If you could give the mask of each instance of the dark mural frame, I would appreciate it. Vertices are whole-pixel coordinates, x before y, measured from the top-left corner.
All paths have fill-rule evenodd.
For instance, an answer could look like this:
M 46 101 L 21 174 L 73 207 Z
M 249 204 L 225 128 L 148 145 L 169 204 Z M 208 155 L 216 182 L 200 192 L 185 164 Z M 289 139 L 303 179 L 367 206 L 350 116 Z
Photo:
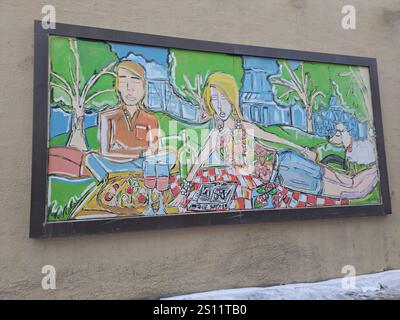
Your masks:
M 34 54 L 34 78 L 32 166 L 30 227 L 30 238 L 46 238 L 55 236 L 78 235 L 152 229 L 159 229 L 213 225 L 266 222 L 336 217 L 374 216 L 382 216 L 391 213 L 391 206 L 386 162 L 378 80 L 377 61 L 373 58 L 351 56 L 281 49 L 204 41 L 113 30 L 66 24 L 57 23 L 56 29 L 43 29 L 40 21 L 35 21 L 34 28 L 35 39 Z M 303 209 L 276 209 L 245 211 L 230 211 L 222 213 L 203 213 L 162 216 L 98 219 L 79 221 L 47 222 L 46 197 L 47 182 L 48 100 L 48 35 L 68 36 L 94 40 L 101 40 L 133 44 L 145 45 L 231 54 L 308 61 L 369 67 L 374 122 L 376 133 L 376 143 L 379 162 L 380 184 L 382 203 L 378 205 L 352 205 L 340 207 L 314 207 Z

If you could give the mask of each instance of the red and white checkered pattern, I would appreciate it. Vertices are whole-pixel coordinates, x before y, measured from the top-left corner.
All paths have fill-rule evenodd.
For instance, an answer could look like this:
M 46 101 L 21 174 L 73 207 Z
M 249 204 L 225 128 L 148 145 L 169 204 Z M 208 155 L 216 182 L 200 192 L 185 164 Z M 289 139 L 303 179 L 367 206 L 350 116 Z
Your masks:
M 237 183 L 236 192 L 230 207 L 232 209 L 252 209 L 252 190 L 262 185 L 262 182 L 255 176 L 239 174 L 234 168 L 211 168 L 207 169 L 198 170 L 196 177 L 193 180 L 193 190 L 189 196 L 190 199 L 195 192 L 202 184 L 210 182 L 232 182 Z M 171 191 L 174 197 L 179 193 L 179 186 L 181 182 L 180 175 L 170 176 Z
M 230 209 L 237 210 L 252 209 L 252 191 L 263 184 L 257 177 L 250 175 L 243 175 L 232 168 L 212 168 L 199 170 L 193 182 L 193 190 L 189 196 L 189 200 L 193 196 L 196 190 L 204 183 L 217 181 L 226 182 L 232 182 L 237 183 L 236 192 L 231 204 Z M 290 190 L 275 182 L 267 184 L 267 190 L 274 188 L 278 191 L 272 198 L 275 208 L 297 208 L 306 207 L 329 206 L 341 206 L 350 204 L 347 199 L 339 199 L 312 195 Z M 181 180 L 180 175 L 170 176 L 170 184 L 173 197 L 177 196 L 179 192 L 179 187 Z
M 347 199 L 340 199 L 321 196 L 312 195 L 290 190 L 282 186 L 277 183 L 273 183 L 273 187 L 276 187 L 277 192 L 272 198 L 275 208 L 297 208 L 306 207 L 329 206 L 339 206 L 348 205 L 349 203 Z

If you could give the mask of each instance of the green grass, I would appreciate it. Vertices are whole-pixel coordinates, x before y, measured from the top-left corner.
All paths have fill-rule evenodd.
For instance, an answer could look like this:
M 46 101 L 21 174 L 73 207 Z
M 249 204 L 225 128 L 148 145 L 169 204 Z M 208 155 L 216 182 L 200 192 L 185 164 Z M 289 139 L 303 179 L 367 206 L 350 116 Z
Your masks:
M 318 158 L 321 159 L 323 159 L 329 155 L 336 155 L 343 159 L 345 158 L 345 149 L 342 147 L 336 146 L 330 143 L 326 143 L 318 146 L 317 146 L 316 150 L 318 154 Z
M 85 130 L 87 143 L 90 150 L 98 150 L 99 148 L 98 131 L 98 127 L 96 126 L 92 126 L 94 127 L 90 127 Z M 49 144 L 50 147 L 56 147 L 65 146 L 67 143 L 69 135 L 69 133 L 65 133 L 56 136 L 50 139 Z
M 79 202 L 96 184 L 95 180 L 90 178 L 82 179 L 69 179 L 49 176 L 48 180 L 49 196 L 48 203 L 48 221 L 55 221 L 66 220 Z
M 349 204 L 352 205 L 362 205 L 369 204 L 367 205 L 376 204 L 380 204 L 381 202 L 381 198 L 380 187 L 379 182 L 374 188 L 366 197 L 359 199 L 355 199 L 349 200 Z
M 64 146 L 68 143 L 67 142 L 69 134 L 67 133 L 63 134 L 61 134 L 54 137 L 50 139 L 49 146 L 52 147 Z

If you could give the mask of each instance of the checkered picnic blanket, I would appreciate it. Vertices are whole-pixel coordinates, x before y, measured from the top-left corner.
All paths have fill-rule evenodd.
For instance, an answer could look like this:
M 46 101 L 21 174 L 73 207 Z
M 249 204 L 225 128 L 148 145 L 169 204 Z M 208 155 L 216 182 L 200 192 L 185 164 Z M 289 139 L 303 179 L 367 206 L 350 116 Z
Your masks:
M 282 186 L 278 183 L 275 182 L 267 184 L 266 188 L 272 196 L 272 200 L 274 207 L 279 208 L 299 208 L 306 207 L 329 206 L 339 206 L 348 205 L 349 203 L 347 199 L 343 199 L 333 198 L 317 195 L 313 195 L 291 190 Z
M 272 201 L 275 208 L 294 208 L 324 206 L 331 206 L 348 205 L 348 200 L 312 195 L 294 191 L 284 187 L 278 183 L 274 182 L 264 185 L 262 181 L 253 175 L 244 175 L 239 173 L 236 169 L 230 167 L 228 168 L 209 168 L 198 170 L 197 174 L 192 184 L 193 188 L 188 198 L 186 206 L 202 184 L 212 182 L 233 182 L 237 184 L 235 194 L 231 203 L 230 208 L 236 210 L 251 209 L 255 207 L 253 201 L 257 201 L 261 202 L 269 196 L 272 196 Z M 170 184 L 173 197 L 177 196 L 179 192 L 179 187 L 181 183 L 181 177 L 178 175 L 172 175 L 170 178 Z M 264 192 L 255 198 L 253 191 L 264 186 Z

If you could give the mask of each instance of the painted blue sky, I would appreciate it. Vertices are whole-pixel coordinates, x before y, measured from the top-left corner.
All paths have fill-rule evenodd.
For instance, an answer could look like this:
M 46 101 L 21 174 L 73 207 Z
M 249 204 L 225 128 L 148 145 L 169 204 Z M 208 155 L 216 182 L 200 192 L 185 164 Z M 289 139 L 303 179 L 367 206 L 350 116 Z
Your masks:
M 139 55 L 143 56 L 146 60 L 150 62 L 152 61 L 162 65 L 167 66 L 168 56 L 168 50 L 164 48 L 151 47 L 149 46 L 133 45 L 118 43 L 110 43 L 112 50 L 117 53 L 118 57 L 121 59 L 126 58 L 130 53 L 134 53 L 135 55 Z
M 135 45 L 116 43 L 110 43 L 112 50 L 117 53 L 119 59 L 124 60 L 128 60 L 136 62 L 140 64 L 145 68 L 146 72 L 146 79 L 168 79 L 168 49 L 147 46 Z

